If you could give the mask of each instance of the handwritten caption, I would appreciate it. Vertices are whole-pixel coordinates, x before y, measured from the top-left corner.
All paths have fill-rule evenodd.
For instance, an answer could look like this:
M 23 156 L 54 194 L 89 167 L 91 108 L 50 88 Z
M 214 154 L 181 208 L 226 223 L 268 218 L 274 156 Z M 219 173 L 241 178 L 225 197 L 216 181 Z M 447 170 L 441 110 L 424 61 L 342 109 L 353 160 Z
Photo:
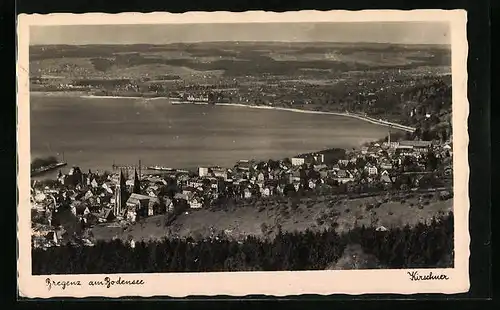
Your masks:
M 420 275 L 418 271 L 414 271 L 410 272 L 407 272 L 409 276 L 411 281 L 420 281 L 439 280 L 449 280 L 448 276 L 444 274 L 433 274 L 432 271 L 426 274 L 421 274 Z
M 57 281 L 50 278 L 46 278 L 45 282 L 48 290 L 51 290 L 53 288 L 59 288 L 63 290 L 69 287 L 75 286 L 80 287 L 86 284 L 88 286 L 92 287 L 99 286 L 103 286 L 107 288 L 110 288 L 114 286 L 123 286 L 144 285 L 145 283 L 143 279 L 126 280 L 119 276 L 116 280 L 109 277 L 106 277 L 102 280 L 92 280 L 87 282 L 83 282 L 79 280 L 61 280 Z

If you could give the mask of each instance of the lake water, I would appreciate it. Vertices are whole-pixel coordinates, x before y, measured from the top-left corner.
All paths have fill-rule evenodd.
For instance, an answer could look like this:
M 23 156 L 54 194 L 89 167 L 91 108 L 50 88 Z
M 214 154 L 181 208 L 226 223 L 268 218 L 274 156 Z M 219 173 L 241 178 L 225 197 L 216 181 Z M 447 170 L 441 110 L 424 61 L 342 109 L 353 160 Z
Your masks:
M 357 147 L 364 142 L 381 138 L 387 134 L 388 128 L 359 120 L 341 116 L 309 114 L 275 110 L 266 110 L 227 106 L 173 105 L 162 99 L 146 101 L 139 99 L 32 96 L 30 100 L 31 120 L 31 157 L 58 155 L 69 164 L 63 171 L 76 164 L 83 170 L 110 170 L 113 163 L 120 165 L 135 165 L 140 159 L 143 166 L 160 165 L 175 168 L 192 168 L 200 166 L 215 165 L 231 167 L 240 159 L 280 159 L 301 153 L 335 147 L 351 148 Z M 44 176 L 54 176 L 56 172 Z

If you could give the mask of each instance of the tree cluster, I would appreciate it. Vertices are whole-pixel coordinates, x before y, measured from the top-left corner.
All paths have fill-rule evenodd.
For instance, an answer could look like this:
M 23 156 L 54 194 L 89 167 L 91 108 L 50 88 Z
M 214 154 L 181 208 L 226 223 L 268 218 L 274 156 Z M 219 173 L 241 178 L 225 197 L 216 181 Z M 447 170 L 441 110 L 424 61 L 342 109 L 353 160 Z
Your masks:
M 32 249 L 32 260 L 33 274 L 90 274 L 113 273 L 190 272 L 247 271 L 259 270 L 264 271 L 299 270 L 322 270 L 334 263 L 341 257 L 347 245 L 359 243 L 365 253 L 375 256 L 382 266 L 389 268 L 412 268 L 451 267 L 453 263 L 453 213 L 434 219 L 431 223 L 379 231 L 376 227 L 357 227 L 347 232 L 338 234 L 333 230 L 315 232 L 308 230 L 304 232 L 282 232 L 280 228 L 275 238 L 265 239 L 249 236 L 242 241 L 233 240 L 222 235 L 197 241 L 192 238 L 182 239 L 167 239 L 151 242 L 137 242 L 134 247 L 119 240 L 109 242 L 99 241 L 93 246 L 82 246 L 68 245 L 46 249 Z

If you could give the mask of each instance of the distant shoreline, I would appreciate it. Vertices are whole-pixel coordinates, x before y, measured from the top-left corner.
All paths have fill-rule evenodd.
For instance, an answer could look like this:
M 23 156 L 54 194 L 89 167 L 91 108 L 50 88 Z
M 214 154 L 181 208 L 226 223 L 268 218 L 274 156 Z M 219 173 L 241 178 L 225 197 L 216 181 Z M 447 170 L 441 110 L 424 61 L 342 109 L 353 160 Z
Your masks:
M 349 113 L 336 112 L 320 111 L 300 109 L 268 106 L 247 105 L 243 104 L 229 103 L 219 103 L 215 105 L 222 106 L 230 106 L 251 108 L 260 109 L 277 110 L 293 112 L 298 113 L 312 114 L 329 115 L 341 116 L 354 118 L 368 122 L 374 124 L 390 127 L 406 131 L 411 132 L 415 131 L 415 128 L 399 124 L 381 120 L 374 119 L 370 117 Z
M 312 114 L 331 115 L 355 118 L 361 120 L 374 124 L 402 130 L 411 133 L 415 131 L 414 127 L 407 126 L 396 123 L 390 122 L 356 114 L 339 112 L 319 111 L 302 109 L 278 107 L 270 106 L 233 103 L 217 103 L 216 106 L 227 106 L 242 107 L 258 109 L 276 110 L 300 113 Z M 168 101 L 169 97 L 159 96 L 154 97 L 140 96 L 118 96 L 96 95 L 90 95 L 86 92 L 76 92 L 67 91 L 55 92 L 31 91 L 30 95 L 47 96 L 62 97 L 66 96 L 83 98 L 106 99 L 132 99 L 155 100 L 164 99 Z

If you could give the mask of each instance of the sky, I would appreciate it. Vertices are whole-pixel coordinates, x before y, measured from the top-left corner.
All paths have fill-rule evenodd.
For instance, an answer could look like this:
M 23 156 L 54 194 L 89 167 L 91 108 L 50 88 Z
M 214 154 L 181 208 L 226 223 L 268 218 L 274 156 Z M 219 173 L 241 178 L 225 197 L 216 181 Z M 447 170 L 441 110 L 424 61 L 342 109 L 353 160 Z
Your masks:
M 100 44 L 153 44 L 186 43 L 221 41 L 274 41 L 297 42 L 355 42 L 378 43 L 411 44 L 451 44 L 449 25 L 445 22 L 340 22 L 336 23 L 245 23 L 223 24 L 188 24 L 138 25 L 70 25 L 48 26 L 30 26 L 30 45 L 66 44 L 71 45 Z

